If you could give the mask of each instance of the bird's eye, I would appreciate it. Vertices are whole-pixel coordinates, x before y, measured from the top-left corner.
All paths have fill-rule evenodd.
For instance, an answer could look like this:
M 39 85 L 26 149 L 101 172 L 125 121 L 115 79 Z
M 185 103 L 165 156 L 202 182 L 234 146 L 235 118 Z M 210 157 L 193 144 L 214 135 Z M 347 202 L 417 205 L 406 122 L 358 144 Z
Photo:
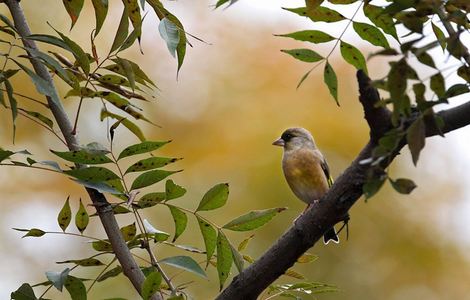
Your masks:
M 290 133 L 285 133 L 282 137 L 283 140 L 287 142 L 288 141 L 292 138 L 295 137 Z

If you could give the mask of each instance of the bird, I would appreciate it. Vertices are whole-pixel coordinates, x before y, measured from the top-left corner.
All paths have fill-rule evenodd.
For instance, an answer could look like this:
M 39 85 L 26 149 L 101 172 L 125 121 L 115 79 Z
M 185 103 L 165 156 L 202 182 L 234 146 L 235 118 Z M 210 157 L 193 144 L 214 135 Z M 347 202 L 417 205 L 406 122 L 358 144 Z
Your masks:
M 282 134 L 280 138 L 273 142 L 273 145 L 283 147 L 282 169 L 287 182 L 295 196 L 307 204 L 305 211 L 315 202 L 317 201 L 326 193 L 333 183 L 333 179 L 330 175 L 329 167 L 324 157 L 316 145 L 312 135 L 309 131 L 303 128 L 297 127 L 286 129 Z M 339 244 L 339 239 L 334 226 L 326 231 L 323 237 L 324 244 L 328 244 L 331 241 Z

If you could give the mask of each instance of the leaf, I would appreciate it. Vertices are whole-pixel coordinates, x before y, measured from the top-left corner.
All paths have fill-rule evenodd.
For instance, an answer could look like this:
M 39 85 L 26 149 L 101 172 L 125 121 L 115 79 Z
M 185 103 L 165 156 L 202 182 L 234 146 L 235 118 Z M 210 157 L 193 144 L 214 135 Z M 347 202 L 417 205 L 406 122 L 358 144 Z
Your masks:
M 364 57 L 360 51 L 355 47 L 341 40 L 340 49 L 342 56 L 345 60 L 347 62 L 355 67 L 359 70 L 363 70 L 366 74 L 368 73 L 367 68 L 367 66 Z
M 140 8 L 137 0 L 124 0 L 122 1 L 133 26 L 134 30 L 138 32 L 138 38 L 140 42 L 140 40 L 142 20 L 140 12 Z
M 51 35 L 41 34 L 34 34 L 27 36 L 26 39 L 43 42 L 52 45 L 57 46 L 71 52 L 72 51 L 68 44 L 66 43 L 62 40 L 56 37 Z
M 238 251 L 242 251 L 245 250 L 248 244 L 254 236 L 254 234 L 251 235 L 243 240 L 238 246 Z
M 192 246 L 184 245 L 180 245 L 168 242 L 167 242 L 164 244 L 172 246 L 176 248 L 184 250 L 190 252 L 194 253 L 205 254 L 206 252 L 198 248 Z
M 95 16 L 96 22 L 95 31 L 94 35 L 97 36 L 100 31 L 105 19 L 106 19 L 107 14 L 108 10 L 108 0 L 92 0 L 92 2 L 95 12 Z
M 438 97 L 440 98 L 444 96 L 446 90 L 445 87 L 445 82 L 444 78 L 440 72 L 438 72 L 430 78 L 430 86 L 431 90 L 435 92 Z
M 435 68 L 436 68 L 435 64 L 432 57 L 426 52 L 423 52 L 418 55 L 417 56 L 418 61 L 430 67 Z
M 217 268 L 219 280 L 219 290 L 222 290 L 224 284 L 229 275 L 231 267 L 233 262 L 233 258 L 230 244 L 225 236 L 222 231 L 218 230 L 217 241 Z
M 353 22 L 353 27 L 356 32 L 362 39 L 367 41 L 376 46 L 382 47 L 385 48 L 390 48 L 389 44 L 387 40 L 381 31 L 375 27 L 366 23 L 357 22 Z
M 216 209 L 222 207 L 226 202 L 228 198 L 229 191 L 229 187 L 228 183 L 222 183 L 216 185 L 206 192 L 199 204 L 199 205 L 196 211 L 206 211 Z
M 53 161 L 39 161 L 39 164 L 44 165 L 45 165 L 49 166 L 58 171 L 62 172 L 62 170 L 58 164 L 57 162 Z
M 333 97 L 335 100 L 337 105 L 339 106 L 338 97 L 338 86 L 337 77 L 333 69 L 327 60 L 325 65 L 324 72 L 324 81 L 328 88 L 330 93 Z
M 71 196 L 68 196 L 63 206 L 58 215 L 57 220 L 60 227 L 65 233 L 66 229 L 70 223 L 72 218 L 70 205 L 69 204 L 69 197 Z
M 8 150 L 2 150 L 0 147 L 0 162 L 1 162 L 6 159 L 10 157 L 12 155 L 16 153 Z
M 188 256 L 175 256 L 171 257 L 168 257 L 161 260 L 160 261 L 161 263 L 172 266 L 177 268 L 182 269 L 195 274 L 206 279 L 207 279 L 207 275 L 195 260 Z
M 23 283 L 18 289 L 10 294 L 10 298 L 13 300 L 38 300 L 38 298 L 36 297 L 32 288 L 28 283 Z
M 62 291 L 64 285 L 70 271 L 70 270 L 71 269 L 67 268 L 60 272 L 49 271 L 45 273 L 47 279 L 51 282 L 54 287 L 60 291 Z
M 283 275 L 294 278 L 301 280 L 305 279 L 305 277 L 301 274 L 297 272 L 292 269 L 288 269 Z
M 432 22 L 431 21 L 432 29 L 443 51 L 445 50 L 446 46 L 447 43 L 446 38 L 444 34 L 440 28 Z
M 169 51 L 172 56 L 175 57 L 176 49 L 179 43 L 180 38 L 178 29 L 175 24 L 168 19 L 169 18 L 165 18 L 160 21 L 158 28 L 160 35 L 166 43 Z
M 186 214 L 180 209 L 176 207 L 171 205 L 167 205 L 170 210 L 172 216 L 175 224 L 175 234 L 173 239 L 172 242 L 175 242 L 178 237 L 183 233 L 186 228 L 188 220 Z
M 86 300 L 87 298 L 86 289 L 82 281 L 78 278 L 68 275 L 64 285 L 69 293 L 71 297 L 72 300 Z
M 84 3 L 84 0 L 63 0 L 63 3 L 72 21 L 71 27 L 72 29 L 78 19 Z
M 419 154 L 425 145 L 425 126 L 424 122 L 422 118 L 418 118 L 411 124 L 407 131 L 406 139 L 411 153 L 414 165 L 416 165 L 419 158 Z
M 448 97 L 454 97 L 463 94 L 469 93 L 470 91 L 469 87 L 465 84 L 456 84 L 452 86 L 446 91 L 445 95 L 446 99 Z
M 119 265 L 114 268 L 106 272 L 99 277 L 97 278 L 97 282 L 101 282 L 109 278 L 115 277 L 122 273 L 122 267 Z
M 392 65 L 388 75 L 388 87 L 390 94 L 391 99 L 401 99 L 406 91 L 407 83 L 407 76 L 405 76 L 407 68 L 406 60 L 402 59 Z
M 87 76 L 89 74 L 90 70 L 90 62 L 88 58 L 88 56 L 79 45 L 69 38 L 60 32 L 54 29 L 59 35 L 61 38 L 67 45 L 73 55 L 78 62 L 80 66 Z
M 172 142 L 169 140 L 167 141 L 161 141 L 157 142 L 153 141 L 147 141 L 137 144 L 129 146 L 122 151 L 119 155 L 118 160 L 129 156 L 145 153 L 153 151 L 157 149 L 170 142 Z
M 113 249 L 110 243 L 106 241 L 93 241 L 92 244 L 92 248 L 97 251 L 102 252 L 113 252 Z
M 88 167 L 84 168 L 68 170 L 62 171 L 66 174 L 76 178 L 80 180 L 91 182 L 103 182 L 118 178 L 120 177 L 110 170 L 103 167 Z
M 30 116 L 40 121 L 52 129 L 53 125 L 53 121 L 50 119 L 41 114 L 41 113 L 33 111 L 29 111 L 24 109 L 19 108 L 19 110 L 24 112 Z
M 464 66 L 459 67 L 457 71 L 457 75 L 465 80 L 466 82 L 470 83 L 470 67 L 468 67 L 464 65 Z
M 100 114 L 100 119 L 103 120 L 108 117 L 120 120 L 121 124 L 123 125 L 137 137 L 142 142 L 146 140 L 145 137 L 139 127 L 131 121 L 130 121 L 126 118 L 110 112 L 105 109 L 103 109 Z
M 128 70 L 131 70 L 135 77 L 135 81 L 142 84 L 146 85 L 146 83 L 148 83 L 153 86 L 156 87 L 156 86 L 143 71 L 139 66 L 139 65 L 129 60 L 119 57 L 116 59 L 112 59 L 112 61 L 116 63 L 105 67 L 107 69 L 118 74 L 125 76 L 129 79 L 127 75 L 126 74 L 125 66 L 127 65 L 131 68 Z M 132 87 L 132 80 L 128 80 L 131 84 Z
M 12 116 L 13 134 L 13 143 L 15 139 L 16 128 L 17 108 L 17 101 L 15 98 L 13 94 L 13 88 L 11 84 L 7 79 L 5 82 L 5 87 L 7 91 L 7 95 L 9 100 L 10 108 Z M 3 92 L 0 91 L 2 94 Z
M 317 44 L 318 43 L 323 43 L 331 41 L 337 39 L 324 32 L 316 30 L 303 30 L 305 31 L 300 31 L 287 34 L 278 35 L 274 35 L 276 36 L 293 38 L 293 39 L 301 41 L 305 41 Z
M 40 229 L 35 228 L 29 229 L 12 228 L 15 229 L 13 230 L 24 232 L 28 232 L 21 238 L 28 237 L 40 237 L 47 233 L 46 232 Z
M 396 30 L 394 21 L 391 15 L 384 13 L 384 8 L 367 3 L 363 8 L 364 13 L 367 18 L 375 25 L 382 29 L 386 33 L 394 37 L 398 42 L 398 38 Z
M 417 187 L 415 183 L 412 180 L 404 178 L 400 178 L 396 180 L 395 181 L 389 178 L 389 180 L 393 188 L 398 192 L 402 194 L 409 194 Z
M 136 227 L 135 222 L 131 224 L 120 228 L 120 231 L 125 241 L 127 242 L 133 239 L 136 235 Z
M 243 257 L 234 246 L 230 244 L 231 251 L 233 259 L 239 273 L 240 273 L 243 271 L 244 267 L 244 261 Z
M 75 216 L 75 224 L 77 228 L 82 234 L 88 225 L 89 221 L 89 216 L 83 204 L 81 198 L 80 201 L 79 208 Z
M 144 218 L 143 224 L 146 232 L 153 235 L 158 241 L 162 241 L 166 240 L 169 236 L 169 234 L 165 232 L 159 230 L 155 228 L 145 219 Z
M 148 275 L 143 283 L 142 288 L 142 299 L 146 300 L 150 299 L 152 295 L 153 295 L 158 291 L 160 290 L 161 280 L 162 282 L 162 277 L 160 273 L 156 271 L 154 271 Z
M 206 269 L 212 256 L 216 248 L 217 234 L 214 228 L 208 223 L 203 219 L 200 216 L 196 215 L 196 216 L 204 242 L 206 250 L 207 261 L 206 265 Z
M 113 161 L 103 153 L 92 153 L 88 151 L 84 150 L 79 150 L 62 152 L 51 150 L 50 151 L 54 154 L 68 161 L 76 163 L 85 164 L 100 164 L 109 163 Z
M 386 178 L 385 176 L 378 176 L 380 177 L 369 178 L 364 184 L 362 189 L 366 199 L 370 198 L 378 192 L 384 183 Z
M 173 180 L 169 179 L 171 180 L 167 180 L 165 186 L 166 197 L 166 201 L 181 197 L 186 193 L 186 189 L 174 183 Z
M 133 190 L 149 186 L 158 182 L 173 174 L 183 171 L 181 170 L 174 171 L 160 170 L 153 170 L 144 173 L 138 176 L 133 182 L 131 188 L 131 190 Z
M 122 195 L 123 191 L 116 188 L 111 185 L 112 180 L 105 182 L 96 182 L 77 179 L 71 179 L 77 183 L 86 187 L 94 189 L 102 193 L 110 193 L 116 195 Z
M 319 61 L 323 59 L 323 57 L 314 51 L 309 49 L 293 49 L 289 50 L 282 50 L 280 51 L 286 53 L 299 60 L 306 62 L 315 62 Z
M 155 192 L 157 193 L 150 193 L 145 195 L 140 198 L 136 205 L 140 208 L 146 208 L 151 207 L 165 200 L 167 194 L 159 192 Z
M 316 255 L 314 255 L 309 253 L 305 253 L 297 259 L 297 263 L 310 263 L 317 260 L 319 257 Z
M 127 11 L 128 10 L 124 9 L 121 18 L 113 43 L 110 50 L 110 53 L 118 49 L 123 43 L 126 39 L 128 34 L 129 22 Z
M 97 259 L 93 258 L 85 258 L 87 259 L 70 260 L 55 262 L 58 264 L 72 263 L 77 265 L 78 266 L 86 267 L 93 266 L 99 266 L 104 265 L 102 262 Z
M 179 160 L 178 158 L 156 157 L 149 157 L 151 158 L 144 159 L 137 162 L 132 165 L 126 170 L 125 174 L 132 172 L 138 172 L 150 170 L 162 167 Z
M 271 220 L 274 216 L 288 208 L 272 208 L 270 209 L 252 211 L 233 220 L 226 224 L 221 228 L 223 228 L 235 231 L 247 231 L 252 230 L 258 228 L 262 226 Z

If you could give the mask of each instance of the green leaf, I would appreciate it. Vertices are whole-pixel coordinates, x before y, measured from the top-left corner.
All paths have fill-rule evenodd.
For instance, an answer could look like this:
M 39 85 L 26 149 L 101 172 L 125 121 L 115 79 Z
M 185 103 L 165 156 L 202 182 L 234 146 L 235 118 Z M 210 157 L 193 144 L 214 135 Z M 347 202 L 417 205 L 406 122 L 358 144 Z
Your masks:
M 339 106 L 338 97 L 338 86 L 337 77 L 333 69 L 327 60 L 325 65 L 324 72 L 324 81 L 328 88 L 330 93 L 333 97 L 335 100 L 337 105 Z
M 357 22 L 353 22 L 353 27 L 357 34 L 363 39 L 367 41 L 376 46 L 382 47 L 385 48 L 390 48 L 389 44 L 387 40 L 381 31 L 375 27 L 369 24 L 365 23 Z
M 103 109 L 100 114 L 100 119 L 101 121 L 108 117 L 111 118 L 115 119 L 120 120 L 121 124 L 123 125 L 137 137 L 142 142 L 146 140 L 145 137 L 139 127 L 131 121 L 126 118 L 116 114 L 110 112 L 104 109 Z
M 98 276 L 97 282 L 101 282 L 109 278 L 115 277 L 122 273 L 122 267 L 119 265 L 114 268 L 104 273 L 99 277 Z
M 177 158 L 157 157 L 149 157 L 151 158 L 144 159 L 137 162 L 132 165 L 127 169 L 125 173 L 146 171 L 162 167 L 181 159 Z
M 33 82 L 38 92 L 44 95 L 49 96 L 53 99 L 55 103 L 59 103 L 59 100 L 53 86 L 50 83 L 39 76 L 33 71 L 27 67 L 16 61 L 12 59 L 18 66 L 26 72 Z M 9 83 L 7 80 L 5 83 Z
M 369 18 L 372 23 L 380 28 L 386 33 L 394 37 L 398 42 L 398 38 L 396 30 L 394 21 L 391 15 L 384 13 L 384 9 L 381 7 L 372 5 L 368 3 L 363 7 L 364 15 Z
M 18 289 L 10 294 L 10 298 L 13 300 L 38 300 L 38 298 L 36 297 L 32 288 L 28 283 L 23 283 Z
M 58 264 L 72 263 L 83 267 L 95 266 L 99 266 L 104 265 L 102 262 L 97 259 L 93 258 L 85 258 L 87 259 L 70 260 L 55 262 Z
M 389 178 L 389 180 L 393 188 L 398 192 L 402 194 L 409 194 L 417 187 L 415 183 L 411 180 L 410 179 L 400 178 L 396 180 L 395 181 Z
M 159 230 L 155 228 L 145 219 L 144 219 L 143 223 L 146 232 L 153 235 L 156 240 L 161 241 L 165 241 L 170 235 L 167 233 Z
M 97 251 L 102 252 L 111 252 L 113 251 L 112 247 L 110 243 L 106 241 L 93 241 L 92 244 L 92 248 Z
M 92 153 L 88 151 L 84 150 L 79 150 L 62 152 L 51 150 L 51 152 L 65 160 L 76 163 L 85 164 L 100 164 L 109 163 L 113 161 L 103 153 Z
M 454 97 L 463 94 L 469 93 L 470 91 L 469 87 L 465 84 L 456 84 L 452 86 L 446 91 L 445 96 L 447 98 Z
M 167 141 L 161 141 L 157 142 L 153 141 L 146 141 L 138 144 L 132 145 L 124 149 L 119 155 L 118 160 L 129 156 L 145 153 L 147 153 L 155 150 L 172 141 L 169 141 L 171 140 Z
M 173 239 L 172 242 L 175 242 L 178 237 L 183 233 L 186 228 L 188 220 L 186 215 L 182 210 L 177 207 L 171 205 L 167 205 L 170 210 L 172 216 L 175 224 L 175 234 Z
M 303 255 L 298 258 L 296 262 L 299 263 L 310 263 L 317 260 L 319 257 L 316 255 L 315 255 L 308 253 L 304 253 Z
M 167 180 L 165 186 L 166 197 L 166 201 L 181 197 L 186 193 L 186 189 L 174 183 L 173 180 L 169 179 L 171 180 Z
M 363 192 L 365 196 L 366 200 L 370 198 L 378 192 L 384 183 L 386 178 L 385 176 L 381 176 L 377 177 L 371 178 L 366 181 L 363 186 Z
M 108 0 L 92 0 L 92 2 L 95 12 L 95 16 L 96 22 L 95 31 L 94 35 L 97 36 L 100 31 L 105 19 L 106 19 L 107 14 L 108 10 Z
M 254 236 L 254 234 L 251 235 L 243 240 L 238 246 L 238 251 L 242 251 L 245 250 L 248 244 Z
M 466 82 L 470 83 L 470 67 L 468 67 L 464 65 L 464 66 L 459 67 L 457 71 L 457 75 L 464 79 Z
M 392 65 L 388 75 L 388 79 L 387 81 L 390 94 L 391 98 L 397 100 L 403 97 L 407 87 L 407 75 L 406 77 L 407 69 L 406 60 L 402 59 Z
M 289 50 L 282 50 L 280 51 L 286 53 L 299 60 L 306 62 L 316 62 L 321 60 L 324 59 L 323 57 L 314 51 L 309 49 L 293 49 Z
M 196 211 L 206 211 L 216 209 L 224 206 L 228 198 L 229 191 L 229 187 L 228 183 L 222 183 L 216 185 L 206 192 L 199 204 L 199 205 Z
M 63 0 L 63 3 L 72 21 L 71 27 L 72 29 L 78 19 L 84 3 L 84 0 Z
M 118 178 L 120 177 L 110 170 L 103 167 L 88 167 L 84 168 L 62 171 L 66 174 L 76 178 L 80 180 L 91 182 L 103 182 Z
M 14 152 L 7 150 L 2 150 L 0 147 L 0 162 L 1 162 L 6 159 L 8 158 L 15 153 L 16 152 Z
M 89 74 L 90 70 L 90 62 L 88 58 L 88 56 L 79 45 L 69 38 L 60 32 L 54 29 L 59 35 L 61 38 L 67 45 L 73 55 L 78 62 L 80 66 L 87 76 Z
M 420 62 L 430 67 L 435 68 L 436 68 L 435 64 L 432 57 L 426 52 L 423 52 L 416 56 L 419 62 Z
M 10 108 L 12 116 L 13 138 L 13 143 L 15 139 L 16 129 L 16 120 L 18 112 L 17 111 L 17 101 L 14 96 L 13 93 L 13 88 L 11 84 L 7 79 L 5 82 L 5 87 L 7 91 L 7 95 L 9 100 Z
M 167 194 L 159 192 L 155 192 L 157 193 L 150 193 L 145 195 L 140 198 L 136 205 L 140 208 L 146 208 L 151 207 L 165 200 Z
M 86 300 L 87 298 L 86 289 L 82 281 L 78 278 L 69 275 L 65 281 L 64 285 L 70 295 L 72 300 Z
M 443 51 L 445 50 L 447 42 L 446 38 L 444 34 L 441 29 L 432 22 L 431 21 L 432 29 Z
M 40 121 L 52 129 L 53 125 L 53 121 L 45 116 L 38 112 L 25 110 L 25 109 L 18 108 L 18 110 L 25 112 L 25 113 L 34 118 Z
M 75 224 L 77 228 L 82 234 L 88 225 L 89 221 L 89 216 L 83 204 L 81 198 L 80 201 L 79 208 L 75 216 Z
M 219 290 L 222 290 L 224 284 L 230 273 L 230 271 L 233 261 L 231 246 L 228 240 L 222 231 L 218 230 L 217 241 L 217 268 L 219 280 Z
M 305 31 L 300 31 L 287 34 L 278 35 L 274 35 L 276 36 L 293 38 L 293 39 L 301 41 L 305 41 L 317 44 L 318 43 L 323 43 L 331 41 L 337 39 L 324 32 L 316 30 L 303 30 Z
M 66 50 L 72 52 L 71 48 L 62 40 L 56 37 L 51 35 L 41 34 L 33 34 L 28 36 L 27 35 L 26 39 L 43 42 L 52 45 L 57 46 Z
M 411 153 L 414 165 L 416 165 L 419 158 L 419 154 L 425 145 L 425 126 L 424 122 L 422 118 L 418 118 L 411 124 L 407 131 L 406 139 Z
M 212 256 L 216 248 L 217 238 L 217 234 L 214 228 L 208 223 L 203 219 L 197 215 L 196 216 L 205 245 L 206 251 L 207 260 L 206 267 L 206 269 Z
M 149 186 L 154 184 L 162 180 L 171 175 L 183 171 L 181 170 L 174 171 L 160 170 L 151 170 L 153 171 L 148 171 L 140 175 L 136 178 L 132 184 L 131 189 L 132 190 L 133 190 Z
M 124 9 L 121 18 L 115 37 L 112 45 L 110 51 L 110 53 L 114 51 L 120 47 L 124 42 L 126 39 L 128 34 L 129 22 L 127 11 L 128 10 Z
M 363 70 L 366 74 L 368 73 L 367 68 L 367 66 L 364 57 L 360 51 L 355 47 L 341 40 L 340 49 L 342 56 L 345 60 L 347 62 L 355 67 L 359 70 Z
M 156 271 L 154 271 L 147 276 L 142 286 L 142 299 L 146 300 L 150 299 L 152 295 L 153 295 L 158 291 L 160 290 L 161 280 L 162 282 L 162 277 L 160 273 Z
M 169 51 L 172 56 L 175 57 L 176 49 L 179 43 L 180 38 L 179 33 L 179 31 L 175 24 L 167 18 L 165 18 L 160 21 L 160 23 L 158 27 L 160 35 L 166 43 Z
M 199 276 L 207 279 L 207 276 L 203 270 L 195 260 L 188 256 L 174 256 L 172 257 L 165 258 L 159 261 L 161 262 L 161 263 L 172 266 L 177 268 L 182 269 L 195 274 Z
M 444 96 L 446 90 L 445 85 L 445 80 L 441 73 L 439 72 L 438 72 L 430 78 L 430 86 L 431 90 L 435 92 L 438 97 L 440 98 Z
M 98 191 L 102 193 L 110 193 L 116 195 L 122 195 L 123 191 L 118 189 L 110 183 L 113 183 L 113 180 L 112 180 L 105 182 L 96 182 L 77 179 L 71 179 L 74 181 L 79 184 L 89 188 L 95 189 Z
M 148 83 L 153 86 L 156 87 L 155 85 L 139 66 L 139 65 L 129 60 L 120 57 L 111 60 L 116 63 L 105 67 L 107 69 L 118 74 L 122 75 L 127 77 L 132 87 L 132 80 L 126 75 L 126 71 L 124 67 L 129 66 L 127 73 L 131 70 L 136 82 L 146 85 Z
M 274 216 L 288 208 L 272 208 L 270 209 L 252 211 L 233 220 L 223 226 L 223 228 L 235 231 L 247 231 L 255 229 L 262 226 L 271 220 Z
M 40 237 L 47 233 L 46 232 L 40 229 L 34 228 L 30 229 L 12 228 L 14 230 L 22 232 L 27 232 L 22 238 L 30 236 L 31 237 Z
M 45 273 L 45 274 L 47 278 L 52 284 L 52 285 L 60 291 L 62 291 L 64 285 L 70 271 L 70 270 L 71 269 L 67 268 L 66 269 L 60 272 L 49 271 Z
M 244 261 L 243 257 L 234 246 L 230 244 L 230 246 L 232 254 L 233 259 L 236 267 L 240 274 L 243 270 L 244 266 Z
M 140 36 L 142 20 L 140 12 L 140 8 L 137 0 L 124 0 L 122 1 L 124 5 L 124 6 L 127 11 L 129 18 L 130 19 L 134 29 L 138 32 L 138 38 L 140 42 Z
M 125 241 L 127 242 L 133 239 L 136 235 L 136 227 L 135 222 L 131 224 L 120 228 L 120 231 Z
M 71 196 L 68 196 L 63 206 L 58 215 L 57 220 L 60 227 L 65 233 L 66 229 L 70 223 L 72 218 L 70 205 L 69 204 L 69 197 Z
M 328 0 L 329 3 L 341 5 L 345 5 L 354 3 L 360 0 Z

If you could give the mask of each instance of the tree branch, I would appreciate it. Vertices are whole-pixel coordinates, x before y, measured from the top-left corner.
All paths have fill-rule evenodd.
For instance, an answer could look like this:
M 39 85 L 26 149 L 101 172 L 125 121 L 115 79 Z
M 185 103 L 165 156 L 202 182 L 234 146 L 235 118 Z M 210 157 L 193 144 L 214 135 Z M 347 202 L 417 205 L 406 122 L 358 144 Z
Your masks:
M 323 235 L 325 231 L 344 219 L 350 208 L 363 194 L 362 187 L 366 180 L 370 167 L 360 162 L 372 156 L 372 151 L 377 145 L 378 139 L 391 127 L 390 112 L 387 108 L 375 105 L 380 99 L 377 90 L 371 85 L 370 80 L 364 72 L 358 71 L 357 75 L 359 84 L 360 100 L 364 108 L 365 117 L 370 127 L 372 138 L 342 175 L 338 177 L 331 189 L 317 202 L 313 204 L 311 208 L 298 218 L 294 225 L 277 240 L 260 258 L 234 278 L 230 284 L 216 299 L 233 299 L 256 300 L 257 296 L 296 262 L 299 257 L 316 243 Z M 470 124 L 470 101 L 460 106 L 437 113 L 444 121 L 443 133 L 455 130 Z M 396 150 L 392 157 L 383 164 L 383 168 L 387 167 L 398 153 Z M 439 134 L 438 130 L 428 130 L 425 135 L 430 136 Z M 412 123 L 414 115 L 408 124 Z
M 128 277 L 136 290 L 140 293 L 145 277 L 137 264 L 133 258 L 121 234 L 111 206 L 106 199 L 103 194 L 93 189 L 87 188 L 87 191 L 94 205 L 117 258 L 123 269 L 124 274 Z M 46 96 L 49 107 L 66 141 L 69 150 L 79 150 L 79 142 L 77 136 L 72 134 L 72 125 L 61 103 L 53 100 L 51 96 Z M 22 39 L 24 45 L 26 49 L 30 48 L 36 50 L 38 49 L 35 42 L 24 38 L 32 34 L 18 0 L 4 0 L 13 18 L 15 26 Z M 29 52 L 30 61 L 36 73 L 52 87 L 52 91 L 59 99 L 53 80 L 45 66 L 32 55 Z M 156 294 L 151 299 L 155 300 L 163 298 Z

